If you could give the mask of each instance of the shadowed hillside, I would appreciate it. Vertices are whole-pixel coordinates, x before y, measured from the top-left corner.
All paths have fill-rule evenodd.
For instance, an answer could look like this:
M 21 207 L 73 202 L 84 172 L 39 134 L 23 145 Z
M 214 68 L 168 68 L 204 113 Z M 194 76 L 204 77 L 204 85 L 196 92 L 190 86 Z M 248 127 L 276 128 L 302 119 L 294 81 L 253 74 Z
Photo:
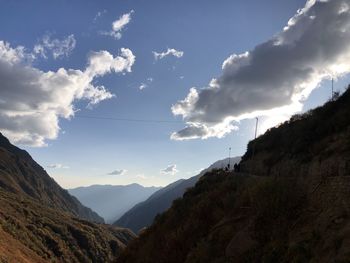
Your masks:
M 229 163 L 229 159 L 227 158 L 223 160 L 220 160 L 214 163 L 209 167 L 201 172 L 197 175 L 188 179 L 182 179 L 175 182 L 159 190 L 152 195 L 145 201 L 138 204 L 131 209 L 127 212 L 118 220 L 113 225 L 129 228 L 137 233 L 143 228 L 151 225 L 155 217 L 159 214 L 167 210 L 171 205 L 174 200 L 181 197 L 187 189 L 193 187 L 202 175 L 207 171 L 217 168 L 225 167 Z M 233 167 L 233 164 L 240 161 L 241 157 L 235 157 L 230 159 L 231 163 L 231 167 Z
M 218 170 L 205 174 L 192 189 L 188 190 L 182 198 L 174 201 L 171 208 L 156 218 L 155 223 L 128 246 L 120 258 L 120 262 L 165 262 L 169 263 L 190 262 L 350 262 L 350 103 L 350 90 L 348 89 L 338 100 L 328 102 L 323 106 L 302 115 L 298 115 L 276 128 L 271 129 L 248 145 L 248 149 L 242 160 L 240 173 L 228 172 Z
M 76 198 L 72 196 L 65 190 L 58 185 L 46 172 L 41 166 L 36 163 L 26 151 L 20 149 L 13 145 L 0 133 L 0 188 L 9 192 L 33 198 L 45 205 L 49 207 L 58 209 L 69 212 L 73 215 L 92 221 L 99 222 L 104 222 L 104 220 L 89 208 L 83 206 Z
M 101 224 L 97 224 L 74 217 L 69 214 L 43 206 L 36 201 L 30 198 L 20 196 L 0 190 L 0 262 L 112 262 L 120 252 L 135 235 L 128 230 Z
M 130 230 L 96 223 L 90 221 L 103 222 L 103 219 L 90 209 L 85 207 L 75 198 L 62 188 L 32 159 L 28 153 L 10 144 L 6 138 L 0 135 L 0 262 L 105 262 L 112 262 L 131 239 L 136 237 Z

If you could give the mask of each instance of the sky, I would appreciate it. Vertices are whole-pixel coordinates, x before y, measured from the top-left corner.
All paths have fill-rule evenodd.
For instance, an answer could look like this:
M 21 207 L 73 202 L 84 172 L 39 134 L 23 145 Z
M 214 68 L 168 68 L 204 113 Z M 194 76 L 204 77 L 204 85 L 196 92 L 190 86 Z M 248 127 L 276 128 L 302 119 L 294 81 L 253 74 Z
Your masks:
M 137 183 L 147 186 L 164 186 L 179 179 L 193 176 L 217 160 L 228 157 L 231 146 L 231 156 L 244 155 L 247 143 L 254 137 L 255 117 L 259 118 L 258 135 L 294 115 L 322 104 L 331 98 L 331 79 L 334 78 L 334 90 L 342 92 L 349 82 L 350 62 L 350 6 L 347 0 L 267 0 L 175 1 L 153 0 L 114 0 L 10 1 L 0 0 L 0 131 L 16 145 L 27 150 L 61 186 L 68 188 L 98 184 L 111 184 L 115 185 Z

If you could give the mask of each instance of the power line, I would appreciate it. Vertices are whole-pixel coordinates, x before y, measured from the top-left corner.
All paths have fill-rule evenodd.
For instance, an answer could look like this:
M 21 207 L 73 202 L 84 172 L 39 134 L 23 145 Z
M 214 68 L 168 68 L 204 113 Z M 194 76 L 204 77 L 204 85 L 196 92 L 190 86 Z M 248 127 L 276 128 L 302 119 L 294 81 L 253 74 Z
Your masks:
M 183 124 L 183 121 L 170 120 L 152 119 L 144 119 L 128 118 L 112 117 L 96 116 L 86 115 L 74 114 L 72 117 L 76 118 L 89 119 L 105 120 L 116 121 L 135 122 L 150 123 L 162 123 L 179 124 Z M 45 114 L 45 112 L 41 111 L 36 111 L 32 113 L 41 114 Z
M 163 120 L 151 119 L 140 119 L 126 118 L 108 117 L 98 116 L 80 115 L 74 115 L 75 118 L 90 119 L 106 120 L 117 121 L 133 122 L 152 123 L 164 123 L 183 124 L 183 122 L 181 121 Z

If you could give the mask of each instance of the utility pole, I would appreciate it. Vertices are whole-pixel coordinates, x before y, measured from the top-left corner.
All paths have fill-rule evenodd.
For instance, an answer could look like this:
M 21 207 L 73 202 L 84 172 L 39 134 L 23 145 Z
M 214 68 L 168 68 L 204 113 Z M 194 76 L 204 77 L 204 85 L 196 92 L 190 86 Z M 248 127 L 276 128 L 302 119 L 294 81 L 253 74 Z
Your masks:
M 258 125 L 258 121 L 259 121 L 258 117 L 256 117 L 256 121 L 255 134 L 255 138 L 253 139 L 256 139 L 257 135 Z M 253 143 L 253 147 L 252 158 L 253 160 L 255 153 L 255 143 Z
M 231 147 L 229 147 L 229 162 L 228 167 L 230 171 L 230 167 L 232 167 L 230 165 L 230 160 L 231 162 L 230 158 L 231 159 L 230 155 L 231 157 Z
M 332 92 L 331 97 L 332 102 L 334 99 L 334 80 L 332 76 L 332 83 L 331 87 L 332 91 L 330 92 Z

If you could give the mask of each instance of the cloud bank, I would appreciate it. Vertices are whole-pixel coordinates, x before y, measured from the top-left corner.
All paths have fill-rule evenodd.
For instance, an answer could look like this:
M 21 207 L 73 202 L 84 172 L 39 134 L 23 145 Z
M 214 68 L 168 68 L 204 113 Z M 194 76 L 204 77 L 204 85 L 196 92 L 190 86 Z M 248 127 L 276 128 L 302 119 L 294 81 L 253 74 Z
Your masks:
M 303 102 L 311 92 L 322 80 L 340 76 L 350 72 L 350 4 L 348 0 L 309 0 L 288 22 L 287 26 L 277 35 L 265 42 L 257 46 L 253 50 L 240 54 L 233 54 L 225 60 L 222 66 L 222 76 L 213 79 L 206 88 L 200 89 L 192 88 L 185 99 L 177 102 L 172 108 L 173 114 L 182 116 L 188 126 L 183 129 L 172 134 L 171 139 L 180 140 L 198 138 L 221 137 L 235 129 L 231 123 L 241 119 L 262 115 L 273 116 L 277 113 L 291 113 L 301 110 Z
M 158 53 L 159 52 L 154 51 L 152 52 L 154 56 L 154 59 L 157 60 L 162 59 L 168 56 L 175 56 L 173 57 L 181 58 L 184 54 L 184 52 L 183 51 L 179 51 L 175 49 L 171 48 L 170 50 L 168 47 L 167 51 Z
M 56 71 L 49 71 L 45 72 L 32 66 L 28 61 L 28 55 L 23 47 L 12 48 L 9 43 L 0 40 L 0 81 L 1 85 L 0 94 L 0 130 L 13 142 L 17 144 L 33 146 L 45 146 L 47 139 L 56 139 L 60 130 L 59 123 L 59 118 L 69 119 L 74 116 L 74 103 L 80 100 L 85 100 L 90 107 L 104 100 L 112 98 L 114 95 L 107 90 L 104 86 L 97 86 L 92 83 L 96 78 L 112 72 L 118 73 L 125 72 L 130 72 L 131 68 L 135 61 L 135 57 L 130 49 L 122 48 L 120 55 L 115 57 L 107 51 L 91 52 L 88 57 L 88 62 L 85 70 L 79 70 L 61 68 Z
M 128 24 L 131 22 L 131 16 L 134 12 L 134 10 L 132 10 L 128 13 L 124 14 L 112 23 L 112 30 L 107 32 L 101 32 L 102 35 L 107 35 L 112 37 L 116 39 L 121 39 L 123 30 L 126 26 Z

